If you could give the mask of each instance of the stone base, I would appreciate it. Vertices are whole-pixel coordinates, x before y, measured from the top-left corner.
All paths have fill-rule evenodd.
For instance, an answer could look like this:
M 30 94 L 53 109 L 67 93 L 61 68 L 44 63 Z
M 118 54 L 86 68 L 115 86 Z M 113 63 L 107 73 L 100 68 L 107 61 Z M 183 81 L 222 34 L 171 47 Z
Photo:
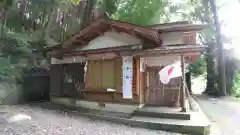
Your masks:
M 210 122 L 204 114 L 200 112 L 190 112 L 190 120 L 162 118 L 151 117 L 147 116 L 137 116 L 132 113 L 136 114 L 142 108 L 137 105 L 128 105 L 116 104 L 108 103 L 104 105 L 106 107 L 104 107 L 96 102 L 81 101 L 77 101 L 75 105 L 68 99 L 52 99 L 53 102 L 60 104 L 62 104 L 60 107 L 66 110 L 72 111 L 75 110 L 75 112 L 88 117 L 92 119 L 104 120 L 120 124 L 124 124 L 136 127 L 152 129 L 157 130 L 164 130 L 172 132 L 177 132 L 186 134 L 199 135 L 209 135 L 210 131 Z M 84 107 L 84 109 L 81 108 Z M 85 108 L 87 107 L 88 109 Z
M 110 103 L 106 103 L 91 101 L 87 101 L 75 100 L 70 98 L 52 97 L 52 99 L 51 101 L 56 104 L 59 104 L 70 107 L 73 109 L 74 108 L 77 110 L 86 110 L 86 112 L 90 112 L 93 114 L 105 115 L 110 116 L 120 116 L 125 118 L 129 118 L 132 117 L 133 113 L 141 107 L 143 105 L 131 104 L 122 104 Z

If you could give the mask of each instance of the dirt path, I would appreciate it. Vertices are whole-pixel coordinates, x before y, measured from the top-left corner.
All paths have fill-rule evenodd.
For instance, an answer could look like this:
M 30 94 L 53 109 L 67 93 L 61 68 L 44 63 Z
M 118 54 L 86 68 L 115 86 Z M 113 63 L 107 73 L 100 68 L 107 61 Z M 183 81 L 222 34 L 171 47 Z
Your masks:
M 222 99 L 211 98 L 206 96 L 200 95 L 198 95 L 197 98 L 198 102 L 200 105 L 203 111 L 210 119 L 213 123 L 213 131 L 212 135 L 240 135 L 240 128 L 239 124 L 240 118 L 240 101 L 228 98 Z
M 52 110 L 36 107 L 24 105 L 19 106 L 0 106 L 0 134 L 3 135 L 182 135 L 177 133 L 172 133 L 161 131 L 156 131 L 144 129 L 137 128 L 133 128 L 128 126 L 116 124 L 100 121 L 94 120 L 74 114 L 61 111 L 57 110 Z
M 205 95 L 201 95 L 201 94 L 205 89 L 206 81 L 203 76 L 202 76 L 192 79 L 193 83 L 193 93 L 196 94 L 197 100 L 201 107 L 203 111 L 209 118 L 212 122 L 212 134 L 210 135 L 240 135 L 240 128 L 239 124 L 240 118 L 240 100 L 235 100 L 231 98 L 220 99 L 218 98 L 212 98 Z

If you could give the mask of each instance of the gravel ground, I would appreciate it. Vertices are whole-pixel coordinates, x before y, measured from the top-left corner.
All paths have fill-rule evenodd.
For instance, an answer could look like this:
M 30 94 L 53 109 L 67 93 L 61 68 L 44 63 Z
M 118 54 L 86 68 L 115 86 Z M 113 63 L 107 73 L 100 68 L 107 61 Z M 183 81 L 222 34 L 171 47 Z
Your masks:
M 240 135 L 239 120 L 240 122 L 240 101 L 229 98 L 221 99 L 215 98 L 211 98 L 204 95 L 199 95 L 197 96 L 198 102 L 202 109 L 210 119 L 212 122 L 213 133 L 210 135 Z
M 196 94 L 197 100 L 201 107 L 203 111 L 209 118 L 212 122 L 211 129 L 211 135 L 240 135 L 239 120 L 240 122 L 240 100 L 238 100 L 231 98 L 226 98 L 222 99 L 216 98 L 212 98 L 205 95 L 201 95 L 201 94 L 205 89 L 206 81 L 203 76 L 199 76 L 201 77 L 195 78 L 193 80 L 193 89 L 193 93 Z
M 56 110 L 52 110 L 36 107 L 25 105 L 20 105 L 16 106 L 0 106 L 0 134 L 3 135 L 181 135 L 183 134 L 164 132 L 166 131 L 156 131 L 138 128 L 133 128 L 128 126 L 116 124 L 111 123 L 102 121 L 94 120 L 85 117 L 62 111 Z
M 210 135 L 240 135 L 239 120 L 240 122 L 240 101 L 229 98 L 221 99 L 215 98 L 211 98 L 204 95 L 198 95 L 197 98 L 198 102 L 200 105 L 202 109 L 210 119 L 212 122 L 212 134 Z

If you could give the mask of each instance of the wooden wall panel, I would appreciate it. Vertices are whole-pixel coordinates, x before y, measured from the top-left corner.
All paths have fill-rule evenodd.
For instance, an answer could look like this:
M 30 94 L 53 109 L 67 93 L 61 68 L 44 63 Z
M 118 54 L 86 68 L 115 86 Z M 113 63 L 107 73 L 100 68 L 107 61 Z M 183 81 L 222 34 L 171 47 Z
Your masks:
M 86 88 L 89 89 L 99 89 L 100 87 L 101 81 L 100 83 L 101 79 L 101 65 L 100 61 L 88 61 L 87 69 L 86 84 Z
M 148 70 L 146 76 L 147 77 L 149 78 L 146 83 L 149 83 L 146 85 L 147 87 L 144 93 L 145 93 L 145 96 L 146 104 L 154 105 L 167 106 L 178 106 L 179 104 L 180 85 L 180 81 L 179 78 L 172 79 L 167 85 L 163 85 L 159 79 L 159 77 L 158 73 L 159 69 L 153 68 L 149 69 Z
M 87 74 L 86 78 L 86 82 L 87 84 L 86 89 L 100 89 L 104 90 L 108 88 L 116 89 L 117 91 L 121 92 L 122 86 L 122 64 L 121 59 L 117 58 L 116 59 L 100 60 L 88 61 Z
M 137 85 L 140 85 L 140 83 L 136 84 L 138 80 L 139 82 L 140 72 L 137 79 L 137 74 L 136 69 L 141 67 L 137 67 L 136 63 L 136 59 L 135 61 L 134 76 L 135 86 L 133 90 L 133 99 L 123 99 L 122 96 L 122 60 L 119 56 L 119 58 L 105 60 L 93 61 L 88 61 L 87 77 L 86 78 L 87 86 L 85 90 L 85 95 L 84 100 L 99 101 L 106 102 L 110 102 L 131 103 L 139 103 L 140 101 L 139 94 L 136 88 Z M 116 92 L 108 92 L 107 93 L 106 88 L 112 88 L 116 89 Z M 99 78 L 100 75 L 100 80 Z
M 101 64 L 102 68 L 101 66 L 102 69 L 101 72 L 102 70 L 101 75 L 101 88 L 106 89 L 108 88 L 115 89 L 116 85 L 115 80 L 116 69 L 115 68 L 115 59 L 111 60 L 105 60 L 101 62 L 102 66 Z
M 122 92 L 122 59 L 121 58 L 117 58 L 115 62 L 115 69 L 116 69 L 115 73 L 115 77 L 116 89 L 117 92 Z
M 179 77 L 171 79 L 169 83 L 164 85 L 166 86 L 164 87 L 173 88 L 180 88 L 181 84 L 181 77 Z
M 197 35 L 196 37 L 196 32 L 185 32 L 183 35 L 183 40 L 184 44 L 196 44 L 196 39 Z
M 94 72 L 93 76 L 96 82 L 96 87 L 94 87 L 99 89 L 102 88 L 102 82 L 101 77 L 102 79 L 101 75 L 102 77 L 102 62 L 98 60 L 94 60 L 95 64 L 93 68 L 94 68 Z

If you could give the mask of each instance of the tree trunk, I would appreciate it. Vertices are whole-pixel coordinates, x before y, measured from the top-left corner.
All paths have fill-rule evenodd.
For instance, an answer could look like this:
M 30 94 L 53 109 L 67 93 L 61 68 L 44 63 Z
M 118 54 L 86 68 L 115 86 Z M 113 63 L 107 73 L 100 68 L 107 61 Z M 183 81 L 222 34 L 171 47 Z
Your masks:
M 233 88 L 234 82 L 236 75 L 236 69 L 234 59 L 233 61 L 232 56 L 226 56 L 225 62 L 226 68 L 226 86 L 227 94 L 229 95 L 233 95 L 234 93 Z M 228 53 L 230 53 L 229 51 Z
M 207 55 L 206 59 L 207 65 L 207 83 L 206 90 L 203 92 L 209 95 L 213 95 L 214 96 L 218 95 L 218 92 L 216 86 L 216 77 L 214 67 L 215 69 L 214 64 L 214 59 L 213 59 L 214 57 L 213 52 L 214 48 L 214 44 L 210 43 L 207 45 L 209 45 L 207 49 Z
M 216 82 L 217 82 L 217 78 L 215 68 L 215 60 L 214 62 L 215 56 L 215 44 L 213 43 L 213 39 L 212 34 L 208 33 L 208 31 L 207 30 L 205 34 L 203 37 L 199 36 L 200 39 L 204 45 L 208 45 L 208 47 L 206 51 L 206 56 L 207 72 L 207 79 L 206 88 L 204 92 L 205 93 L 209 95 L 216 96 L 218 95 L 217 87 Z M 212 12 L 210 6 L 210 0 L 201 0 L 202 7 L 203 9 L 203 13 L 200 17 L 201 22 L 203 23 L 212 24 L 213 22 L 212 16 Z M 208 28 L 210 31 L 210 32 L 214 31 L 212 29 L 214 28 L 210 27 Z
M 5 35 L 4 30 L 6 23 L 7 14 L 6 13 L 6 8 L 2 8 L 2 10 L 0 16 L 1 20 L 0 29 L 0 38 L 4 38 Z
M 81 28 L 84 28 L 89 22 L 90 24 L 91 18 L 92 20 L 92 15 L 95 3 L 96 3 L 96 0 L 88 0 L 85 2 L 87 2 L 84 13 L 83 17 L 81 21 L 82 23 L 81 24 Z
M 217 12 L 217 8 L 216 5 L 215 0 L 210 0 L 210 4 L 213 15 L 215 25 L 216 29 L 216 39 L 218 54 L 217 52 L 218 56 L 217 55 L 218 59 L 218 63 L 219 62 L 218 66 L 219 82 L 218 80 L 219 86 L 219 92 L 220 96 L 225 96 L 227 95 L 226 90 L 226 78 L 225 69 L 224 58 L 223 45 L 221 39 L 221 30 L 219 21 Z

